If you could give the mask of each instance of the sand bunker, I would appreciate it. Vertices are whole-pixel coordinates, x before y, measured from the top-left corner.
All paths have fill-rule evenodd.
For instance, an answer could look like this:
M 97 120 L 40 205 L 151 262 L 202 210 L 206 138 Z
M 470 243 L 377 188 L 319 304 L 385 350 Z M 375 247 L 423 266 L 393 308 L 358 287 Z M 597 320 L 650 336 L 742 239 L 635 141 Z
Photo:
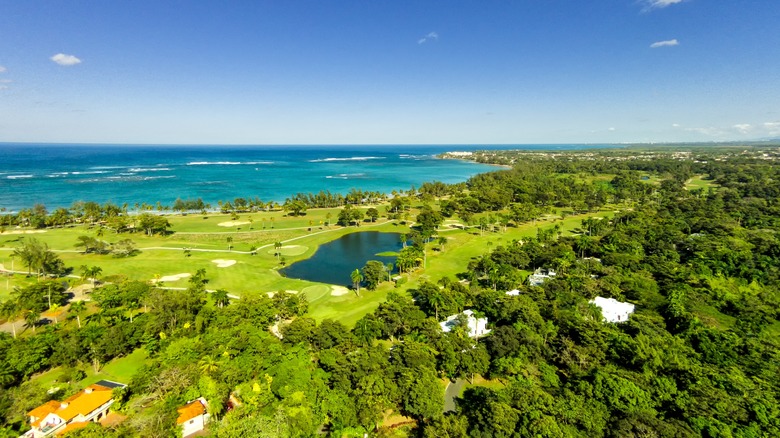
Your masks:
M 10 231 L 6 231 L 0 232 L 0 234 L 6 235 L 15 234 L 33 234 L 44 233 L 48 231 L 46 230 L 14 230 Z
M 227 222 L 222 222 L 217 224 L 218 226 L 225 227 L 231 227 L 243 225 L 251 223 L 247 221 L 225 221 Z
M 290 294 L 297 294 L 300 292 L 296 290 L 286 290 L 283 292 Z M 273 296 L 278 292 L 273 292 L 273 291 L 271 292 L 266 292 L 269 298 L 273 298 Z
M 350 293 L 350 291 L 348 288 L 341 286 L 332 286 L 331 296 L 342 296 Z
M 158 279 L 152 280 L 152 281 L 156 283 L 159 282 L 172 282 L 180 280 L 186 278 L 190 277 L 192 275 L 189 273 L 180 273 L 182 274 L 171 275 L 162 277 Z
M 237 263 L 236 260 L 235 260 L 216 259 L 211 261 L 216 264 L 218 268 L 224 268 L 229 267 Z

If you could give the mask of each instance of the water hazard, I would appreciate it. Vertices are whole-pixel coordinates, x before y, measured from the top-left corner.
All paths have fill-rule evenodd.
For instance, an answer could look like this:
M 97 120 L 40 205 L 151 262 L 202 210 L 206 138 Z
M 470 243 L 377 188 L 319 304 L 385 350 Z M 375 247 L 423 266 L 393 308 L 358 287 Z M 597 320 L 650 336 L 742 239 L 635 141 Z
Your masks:
M 293 264 L 280 271 L 288 277 L 338 285 L 351 285 L 350 275 L 353 270 L 362 268 L 370 260 L 378 260 L 385 264 L 395 262 L 396 257 L 388 256 L 377 256 L 376 254 L 386 252 L 397 252 L 401 250 L 402 246 L 399 233 L 368 232 L 358 232 L 345 235 L 336 240 L 320 246 L 314 255 L 308 259 Z

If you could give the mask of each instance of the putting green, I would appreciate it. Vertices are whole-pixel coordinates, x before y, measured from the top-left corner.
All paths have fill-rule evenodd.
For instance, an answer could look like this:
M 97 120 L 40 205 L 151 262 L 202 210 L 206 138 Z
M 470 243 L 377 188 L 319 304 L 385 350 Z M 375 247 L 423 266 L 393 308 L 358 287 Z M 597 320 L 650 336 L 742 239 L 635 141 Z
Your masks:
M 314 286 L 309 286 L 302 289 L 301 293 L 306 295 L 307 299 L 310 300 L 317 299 L 330 294 L 331 290 L 331 287 L 326 285 L 312 285 Z
M 308 246 L 298 245 L 285 245 L 280 248 L 279 251 L 281 255 L 290 256 L 295 256 L 303 254 L 309 249 Z M 268 254 L 274 255 L 278 251 L 272 248 L 268 250 Z

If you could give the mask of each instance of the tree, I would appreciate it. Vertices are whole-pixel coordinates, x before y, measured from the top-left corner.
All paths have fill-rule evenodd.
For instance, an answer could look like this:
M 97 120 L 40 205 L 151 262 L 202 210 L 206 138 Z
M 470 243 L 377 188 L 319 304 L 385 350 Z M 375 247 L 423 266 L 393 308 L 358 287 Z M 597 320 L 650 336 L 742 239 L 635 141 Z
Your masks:
M 226 239 L 228 246 L 228 251 L 230 251 L 232 247 L 233 238 L 232 236 L 228 236 Z
M 19 316 L 21 309 L 14 301 L 10 300 L 5 300 L 0 306 L 0 318 L 6 319 L 7 321 L 11 323 L 13 335 L 14 339 L 17 336 L 16 331 L 16 319 Z
M 213 297 L 215 302 L 219 308 L 223 308 L 223 307 L 228 305 L 230 301 L 228 296 L 228 292 L 223 289 L 218 289 L 213 293 Z
M 366 263 L 362 270 L 362 276 L 365 282 L 367 289 L 371 290 L 375 290 L 378 284 L 383 280 L 385 273 L 385 267 L 381 261 L 371 260 Z
M 34 310 L 26 309 L 23 314 L 24 321 L 27 328 L 31 327 L 34 334 L 36 330 L 36 327 L 40 320 L 40 316 L 38 312 Z
M 402 391 L 402 405 L 403 409 L 407 414 L 424 422 L 429 419 L 435 418 L 441 415 L 444 408 L 444 391 L 439 382 L 436 374 L 434 370 L 426 367 L 412 370 L 408 370 L 401 375 L 399 385 Z
M 35 271 L 38 277 L 48 274 L 61 274 L 65 269 L 64 264 L 60 258 L 53 252 L 49 249 L 48 244 L 41 242 L 34 238 L 30 238 L 23 243 L 21 247 L 16 248 L 11 256 L 21 260 L 24 265 L 28 267 L 28 273 Z
M 352 281 L 353 285 L 353 287 L 356 291 L 356 293 L 359 297 L 360 288 L 360 285 L 363 280 L 363 277 L 359 269 L 355 269 L 351 274 L 350 277 Z
M 369 219 L 370 217 L 371 222 L 376 222 L 379 216 L 379 213 L 377 209 L 373 207 L 372 207 L 368 209 L 367 208 L 366 215 Z
M 81 323 L 80 314 L 86 310 L 86 305 L 84 301 L 75 301 L 70 304 L 69 311 L 74 314 L 77 319 L 78 328 L 82 327 Z
M 151 236 L 155 234 L 165 234 L 171 225 L 165 217 L 148 213 L 144 213 L 138 216 L 138 226 L 145 231 L 147 235 Z
M 218 367 L 217 362 L 211 355 L 205 355 L 198 361 L 199 368 L 202 374 L 207 375 L 212 374 L 217 371 Z

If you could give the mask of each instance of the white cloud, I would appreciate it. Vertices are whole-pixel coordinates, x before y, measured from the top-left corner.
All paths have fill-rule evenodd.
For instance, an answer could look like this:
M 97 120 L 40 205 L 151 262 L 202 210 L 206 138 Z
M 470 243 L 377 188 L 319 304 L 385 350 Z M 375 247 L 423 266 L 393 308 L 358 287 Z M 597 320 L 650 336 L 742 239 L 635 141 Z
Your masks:
M 679 45 L 679 41 L 676 39 L 672 39 L 670 40 L 660 41 L 652 43 L 649 48 L 655 48 L 671 46 L 675 46 Z
M 425 36 L 421 38 L 417 41 L 418 44 L 422 44 L 430 40 L 437 41 L 439 37 L 438 33 L 436 32 L 430 32 Z
M 609 130 L 607 131 L 614 131 L 617 129 L 613 127 L 611 127 L 607 129 Z
M 767 130 L 768 134 L 773 136 L 776 135 L 780 135 L 780 121 L 776 121 L 772 122 L 765 122 L 763 125 L 766 130 Z
M 72 66 L 78 64 L 82 62 L 80 59 L 75 56 L 59 53 L 49 58 L 54 62 L 62 66 Z
M 739 132 L 743 134 L 747 134 L 752 128 L 753 127 L 749 124 L 737 124 L 733 125 L 734 130 L 735 129 Z
M 685 0 L 644 0 L 645 7 L 645 11 L 664 8 L 674 4 L 682 3 Z
M 2 66 L 0 66 L 0 73 L 6 72 L 7 71 L 6 67 Z
M 4 85 L 0 85 L 0 90 L 5 90 L 9 88 L 9 87 Z
M 670 126 L 677 128 L 680 127 L 680 124 L 676 123 L 674 123 Z

